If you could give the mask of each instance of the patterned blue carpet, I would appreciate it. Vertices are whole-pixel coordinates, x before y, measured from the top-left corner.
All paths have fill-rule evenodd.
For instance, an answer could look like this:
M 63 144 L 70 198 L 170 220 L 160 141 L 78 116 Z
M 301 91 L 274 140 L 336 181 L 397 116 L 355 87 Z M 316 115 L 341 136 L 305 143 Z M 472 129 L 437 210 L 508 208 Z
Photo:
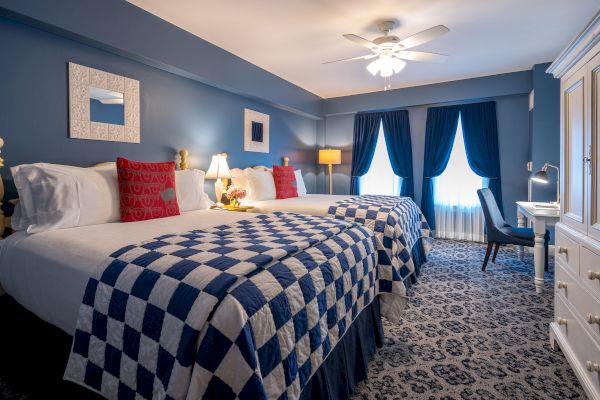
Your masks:
M 484 244 L 450 241 L 436 241 L 417 284 L 413 288 L 409 307 L 400 323 L 391 324 L 384 320 L 386 343 L 370 364 L 369 380 L 359 385 L 354 399 L 499 399 L 586 399 L 585 394 L 563 355 L 550 349 L 548 331 L 553 315 L 553 272 L 552 259 L 542 295 L 536 293 L 534 287 L 533 257 L 527 253 L 522 263 L 512 248 L 501 248 L 495 265 L 490 263 L 486 272 L 480 272 L 485 252 Z

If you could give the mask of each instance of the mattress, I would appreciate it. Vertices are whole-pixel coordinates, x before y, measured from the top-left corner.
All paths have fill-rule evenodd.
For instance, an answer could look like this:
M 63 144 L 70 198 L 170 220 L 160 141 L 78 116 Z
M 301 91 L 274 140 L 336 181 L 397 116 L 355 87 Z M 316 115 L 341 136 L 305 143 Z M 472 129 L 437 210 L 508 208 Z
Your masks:
M 114 251 L 128 244 L 136 244 L 163 234 L 189 231 L 193 229 L 205 228 L 251 218 L 251 214 L 224 211 L 206 210 L 199 210 L 172 217 L 129 223 L 113 223 L 80 227 L 50 231 L 29 235 L 25 231 L 17 232 L 0 242 L 0 286 L 19 303 L 42 319 L 72 335 L 75 330 L 79 306 L 88 280 L 94 270 Z
M 284 212 L 288 212 L 320 216 L 328 216 L 328 210 L 331 205 L 340 201 L 346 200 L 356 196 L 343 195 L 307 194 L 299 197 L 284 199 L 280 199 L 257 201 L 245 204 L 254 207 L 248 211 L 259 213 L 269 213 L 277 211 Z

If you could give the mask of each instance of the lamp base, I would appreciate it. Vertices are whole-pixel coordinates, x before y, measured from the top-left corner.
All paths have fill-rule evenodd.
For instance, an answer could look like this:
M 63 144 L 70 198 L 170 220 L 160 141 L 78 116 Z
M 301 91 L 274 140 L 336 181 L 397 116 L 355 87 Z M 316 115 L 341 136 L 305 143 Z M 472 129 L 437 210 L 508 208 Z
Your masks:
M 223 191 L 223 184 L 222 180 L 218 178 L 217 180 L 216 178 L 214 189 L 215 189 L 216 201 L 217 206 L 222 207 L 223 205 L 222 201 Z

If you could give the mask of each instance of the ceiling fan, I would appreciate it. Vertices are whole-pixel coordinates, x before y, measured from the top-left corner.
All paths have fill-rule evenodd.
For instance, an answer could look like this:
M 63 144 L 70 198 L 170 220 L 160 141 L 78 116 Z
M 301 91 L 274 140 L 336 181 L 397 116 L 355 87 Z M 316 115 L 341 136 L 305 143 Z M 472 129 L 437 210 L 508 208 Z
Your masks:
M 367 66 L 367 70 L 374 76 L 378 74 L 386 79 L 395 73 L 399 73 L 406 65 L 405 60 L 412 61 L 441 63 L 447 60 L 449 56 L 440 54 L 406 50 L 430 41 L 450 31 L 445 25 L 438 25 L 420 32 L 401 40 L 399 37 L 389 34 L 395 27 L 395 21 L 387 20 L 378 23 L 378 28 L 384 35 L 371 41 L 354 34 L 344 34 L 343 37 L 355 43 L 363 46 L 371 50 L 371 54 L 361 56 L 326 62 L 322 64 L 327 64 L 346 61 L 376 59 Z

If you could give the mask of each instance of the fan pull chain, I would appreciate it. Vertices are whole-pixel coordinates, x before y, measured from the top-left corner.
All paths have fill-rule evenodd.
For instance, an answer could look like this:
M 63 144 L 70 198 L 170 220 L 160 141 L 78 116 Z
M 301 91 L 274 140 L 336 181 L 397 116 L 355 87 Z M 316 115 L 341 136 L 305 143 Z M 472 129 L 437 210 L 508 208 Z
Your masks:
M 391 77 L 384 77 L 384 91 L 391 89 Z

